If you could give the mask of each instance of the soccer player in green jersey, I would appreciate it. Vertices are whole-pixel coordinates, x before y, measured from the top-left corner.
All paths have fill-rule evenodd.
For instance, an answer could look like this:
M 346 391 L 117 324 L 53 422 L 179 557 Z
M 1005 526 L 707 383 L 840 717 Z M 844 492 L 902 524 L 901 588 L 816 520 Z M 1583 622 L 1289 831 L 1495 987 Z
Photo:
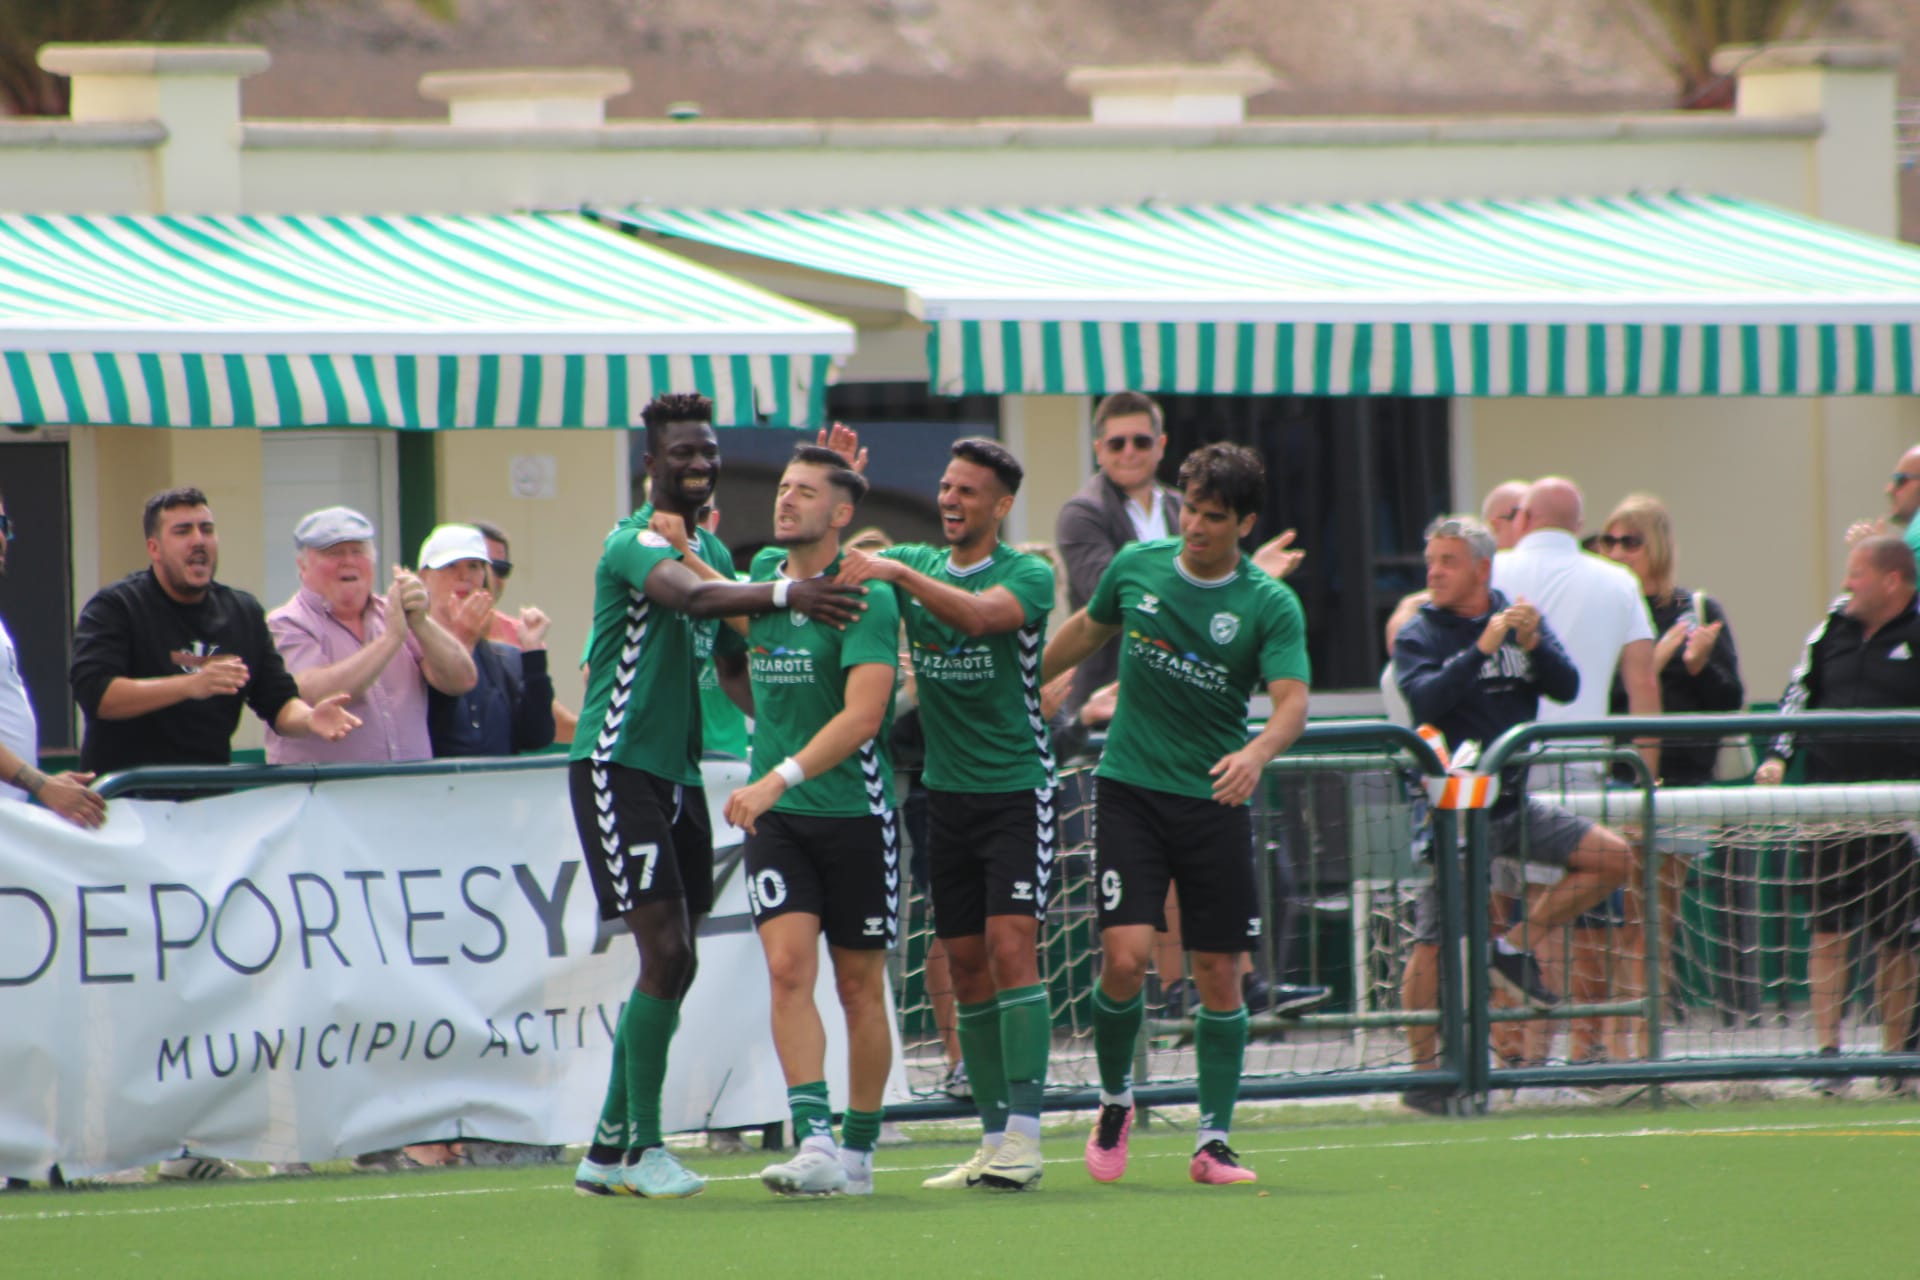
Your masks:
M 898 660 L 898 611 L 892 589 L 875 583 L 862 614 L 842 631 L 814 625 L 795 613 L 772 613 L 749 622 L 747 663 L 754 713 L 750 783 L 729 796 L 724 815 L 748 833 L 744 848 L 750 907 L 769 967 L 772 1037 L 784 1071 L 798 1152 L 760 1174 L 767 1188 L 784 1195 L 870 1194 L 892 1045 L 883 962 L 899 931 L 900 865 L 888 735 Z M 829 581 L 841 570 L 840 538 L 868 484 L 829 448 L 802 444 L 780 478 L 775 505 L 775 543 L 754 559 L 754 583 Z M 822 933 L 826 938 L 847 1029 L 849 1080 L 841 1143 L 835 1143 L 825 1076 L 825 1030 L 814 998 Z
M 1236 962 L 1258 937 L 1260 925 L 1249 804 L 1266 764 L 1295 740 L 1305 724 L 1309 675 L 1303 614 L 1293 591 L 1258 569 L 1239 547 L 1259 516 L 1266 482 L 1259 455 L 1241 446 L 1213 443 L 1191 453 L 1177 473 L 1182 496 L 1179 539 L 1129 544 L 1114 557 L 1085 608 L 1070 618 L 1044 652 L 1043 679 L 1072 667 L 1116 634 L 1122 634 L 1118 707 L 1096 775 L 1096 887 L 1104 966 L 1091 1003 L 1102 1105 L 1085 1160 L 1095 1180 L 1114 1181 L 1124 1173 L 1133 1111 L 1130 1066 L 1143 1015 L 1142 984 L 1170 878 L 1176 884 L 1201 1005 L 1195 1029 L 1200 1118 L 1190 1177 L 1203 1185 L 1255 1181 L 1227 1144 L 1247 1038 L 1247 1018 Z M 1272 699 L 1272 717 L 1250 741 L 1247 732 L 1248 696 L 1263 685 Z
M 849 553 L 843 581 L 890 581 L 900 594 L 926 739 L 925 783 L 929 794 L 929 862 L 936 931 L 946 946 L 957 998 L 960 1049 L 983 1125 L 983 1143 L 967 1162 L 922 1184 L 934 1188 L 1033 1189 L 1041 1183 L 1040 1109 L 1052 1036 L 1047 992 L 1039 977 L 1037 947 L 1053 873 L 1056 829 L 1054 759 L 1040 702 L 1039 663 L 1054 597 L 1054 573 L 1045 562 L 1002 543 L 999 531 L 1023 479 L 1023 467 L 993 439 L 971 438 L 955 442 L 937 494 L 946 546 L 897 545 L 876 556 Z
M 682 1166 L 661 1144 L 660 1104 L 669 1046 L 683 997 L 694 976 L 696 926 L 712 905 L 711 836 L 702 786 L 698 672 L 722 616 L 770 612 L 819 618 L 825 631 L 858 615 L 857 591 L 820 581 L 751 584 L 701 580 L 666 538 L 649 527 L 656 510 L 679 517 L 688 531 L 719 479 L 720 460 L 710 401 L 699 395 L 663 395 L 643 412 L 653 500 L 608 534 L 595 573 L 595 611 L 588 651 L 589 683 L 569 767 L 569 798 L 602 919 L 623 919 L 639 948 L 640 974 L 616 1032 L 609 1086 L 592 1145 L 576 1171 L 575 1186 L 582 1194 L 673 1198 L 698 1194 L 705 1181 Z M 699 556 L 709 563 L 731 562 L 716 536 L 698 529 Z

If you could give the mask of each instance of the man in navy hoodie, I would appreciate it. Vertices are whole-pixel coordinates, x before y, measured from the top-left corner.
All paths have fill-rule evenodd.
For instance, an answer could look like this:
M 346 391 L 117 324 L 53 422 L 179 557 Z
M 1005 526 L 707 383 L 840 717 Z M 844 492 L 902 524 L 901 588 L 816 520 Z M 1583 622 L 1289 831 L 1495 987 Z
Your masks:
M 1509 728 L 1535 720 L 1541 695 L 1564 703 L 1578 693 L 1579 674 L 1537 610 L 1523 599 L 1512 602 L 1490 586 L 1495 541 L 1489 529 L 1471 517 L 1445 517 L 1426 531 L 1427 578 L 1431 599 L 1399 633 L 1393 647 L 1394 676 L 1418 723 L 1434 725 L 1456 749 L 1469 740 L 1486 747 Z M 1632 867 L 1629 847 L 1616 833 L 1526 794 L 1524 766 L 1503 771 L 1499 796 L 1491 811 L 1490 856 L 1516 858 L 1565 870 L 1565 874 L 1534 902 L 1523 920 L 1495 938 L 1489 964 L 1494 980 L 1521 1000 L 1547 1007 L 1559 999 L 1542 980 L 1527 940 L 1564 925 L 1626 883 Z

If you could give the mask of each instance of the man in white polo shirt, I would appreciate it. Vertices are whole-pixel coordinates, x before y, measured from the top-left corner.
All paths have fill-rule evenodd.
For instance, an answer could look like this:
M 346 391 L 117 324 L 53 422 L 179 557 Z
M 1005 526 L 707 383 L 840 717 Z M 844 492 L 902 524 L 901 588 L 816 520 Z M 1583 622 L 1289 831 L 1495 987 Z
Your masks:
M 1542 723 L 1600 720 L 1609 714 L 1609 694 L 1617 667 L 1627 694 L 1629 715 L 1658 715 L 1662 710 L 1654 658 L 1655 631 L 1635 576 L 1605 558 L 1582 551 L 1578 536 L 1583 523 L 1583 497 L 1575 483 L 1550 475 L 1529 485 L 1513 520 L 1519 542 L 1496 556 L 1492 584 L 1512 600 L 1532 602 L 1561 640 L 1581 678 L 1578 696 L 1564 704 L 1542 699 L 1537 716 Z M 1606 764 L 1595 762 L 1536 768 L 1532 774 L 1535 787 L 1559 785 L 1570 790 L 1597 790 L 1604 786 Z M 1520 878 L 1533 885 L 1552 884 L 1564 873 L 1543 863 L 1494 869 L 1495 888 L 1518 890 Z M 1548 1022 L 1527 1025 L 1525 1057 L 1541 1061 L 1550 1051 L 1554 1027 Z M 1625 923 L 1604 904 L 1576 924 L 1576 936 L 1601 923 Z M 1638 745 L 1651 775 L 1658 777 L 1658 742 L 1648 740 Z M 1551 976 L 1561 961 L 1550 944 L 1543 951 Z M 1555 745 L 1598 745 L 1597 739 Z

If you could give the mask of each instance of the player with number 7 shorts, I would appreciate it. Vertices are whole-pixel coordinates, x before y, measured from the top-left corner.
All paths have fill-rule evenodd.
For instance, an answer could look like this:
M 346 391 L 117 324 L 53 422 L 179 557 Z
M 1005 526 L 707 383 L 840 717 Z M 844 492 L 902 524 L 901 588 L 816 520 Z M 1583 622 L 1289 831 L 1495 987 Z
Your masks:
M 1200 1117 L 1189 1177 L 1205 1185 L 1256 1181 L 1227 1144 L 1249 1030 L 1237 962 L 1256 942 L 1261 924 L 1249 805 L 1267 763 L 1293 743 L 1305 725 L 1309 678 L 1303 612 L 1292 590 L 1261 571 L 1240 549 L 1260 515 L 1266 480 L 1259 456 L 1240 446 L 1212 443 L 1187 456 L 1177 475 L 1182 494 L 1179 538 L 1130 544 L 1115 556 L 1087 603 L 1045 649 L 1043 680 L 1079 663 L 1115 635 L 1122 635 L 1118 704 L 1096 778 L 1096 890 L 1103 966 L 1091 1005 L 1102 1105 L 1084 1157 L 1094 1179 L 1113 1182 L 1124 1174 L 1134 1109 L 1130 1068 L 1143 1016 L 1142 983 L 1171 880 L 1178 888 L 1184 932 L 1202 1005 L 1195 1027 Z M 1248 739 L 1249 696 L 1262 687 L 1271 697 L 1272 713 L 1260 732 Z
M 710 401 L 699 395 L 665 395 L 648 404 L 643 414 L 652 502 L 616 525 L 606 539 L 595 572 L 595 601 L 586 700 L 572 746 L 568 781 L 573 814 L 602 920 L 623 919 L 639 949 L 640 973 L 616 1031 L 609 1085 L 591 1146 L 576 1171 L 575 1187 L 582 1195 L 681 1198 L 702 1191 L 705 1180 L 683 1167 L 661 1142 L 661 1100 L 669 1046 L 696 966 L 695 933 L 713 898 L 711 837 L 700 769 L 699 672 L 721 617 L 770 612 L 812 616 L 825 630 L 859 614 L 859 591 L 823 582 L 755 585 L 703 579 L 669 538 L 650 527 L 657 512 L 699 536 L 693 559 L 712 565 L 731 558 L 715 535 L 696 526 L 697 512 L 713 495 L 721 469 Z M 715 649 L 724 681 L 741 679 L 737 636 Z

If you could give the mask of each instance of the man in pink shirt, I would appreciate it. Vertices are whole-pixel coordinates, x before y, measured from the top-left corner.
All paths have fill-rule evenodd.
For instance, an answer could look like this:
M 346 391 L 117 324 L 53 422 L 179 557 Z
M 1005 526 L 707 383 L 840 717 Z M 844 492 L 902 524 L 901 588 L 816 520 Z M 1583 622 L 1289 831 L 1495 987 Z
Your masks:
M 290 600 L 267 616 L 269 628 L 285 665 L 309 703 L 340 692 L 350 695 L 346 708 L 361 719 L 362 727 L 349 738 L 333 744 L 316 738 L 289 739 L 268 731 L 265 756 L 270 763 L 375 763 L 430 759 L 433 755 L 427 727 L 427 686 L 456 697 L 475 686 L 476 672 L 469 652 L 428 615 L 428 591 L 414 574 L 395 566 L 392 583 L 383 597 L 374 593 L 374 526 L 363 514 L 343 506 L 312 512 L 297 524 L 294 534 L 301 587 Z

